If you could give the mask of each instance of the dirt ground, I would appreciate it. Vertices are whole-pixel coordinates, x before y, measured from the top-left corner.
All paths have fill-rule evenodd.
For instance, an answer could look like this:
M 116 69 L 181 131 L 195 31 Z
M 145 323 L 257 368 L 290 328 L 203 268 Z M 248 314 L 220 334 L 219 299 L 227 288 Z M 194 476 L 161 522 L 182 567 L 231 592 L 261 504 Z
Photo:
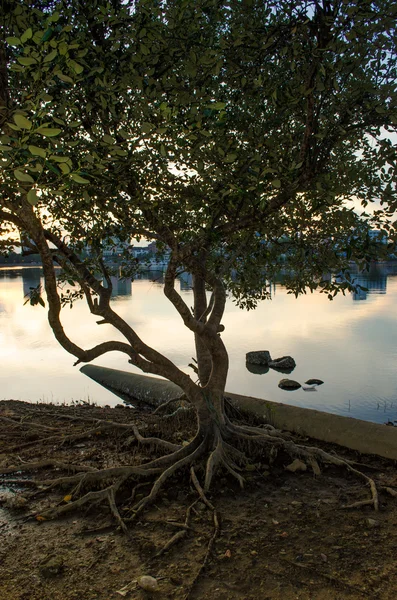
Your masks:
M 187 507 L 198 498 L 186 470 L 170 481 L 166 490 L 131 528 L 129 537 L 119 530 L 107 505 L 91 506 L 56 520 L 40 520 L 40 514 L 48 507 L 67 503 L 70 490 L 54 488 L 29 497 L 36 488 L 31 479 L 41 482 L 64 473 L 61 468 L 43 468 L 0 475 L 0 600 L 93 600 L 163 598 L 179 600 L 327 600 L 372 598 L 382 600 L 394 600 L 397 596 L 397 473 L 393 462 L 370 456 L 363 456 L 340 447 L 320 446 L 361 464 L 360 469 L 375 480 L 379 491 L 379 512 L 368 506 L 347 509 L 343 506 L 368 498 L 369 486 L 341 467 L 327 466 L 316 477 L 310 469 L 294 473 L 285 469 L 285 457 L 279 456 L 272 466 L 256 461 L 244 474 L 248 484 L 241 491 L 236 482 L 220 473 L 209 497 L 219 516 L 219 535 L 215 537 L 213 513 L 200 501 L 193 506 L 189 530 L 183 530 Z M 127 431 L 93 427 L 96 419 L 141 424 L 148 419 L 145 415 L 121 406 L 113 409 L 90 406 L 60 406 L 4 401 L 0 403 L 0 472 L 11 466 L 48 459 L 100 468 L 143 461 L 165 453 L 133 441 Z M 158 425 L 159 432 L 169 440 L 181 442 L 193 433 L 192 419 L 181 416 L 172 426 Z M 153 593 L 143 590 L 137 582 L 144 575 L 155 577 L 159 589 Z M 156 556 L 177 531 L 186 531 L 180 540 L 160 556 Z M 210 540 L 214 541 L 204 566 Z M 304 440 L 307 445 L 316 444 L 315 440 Z

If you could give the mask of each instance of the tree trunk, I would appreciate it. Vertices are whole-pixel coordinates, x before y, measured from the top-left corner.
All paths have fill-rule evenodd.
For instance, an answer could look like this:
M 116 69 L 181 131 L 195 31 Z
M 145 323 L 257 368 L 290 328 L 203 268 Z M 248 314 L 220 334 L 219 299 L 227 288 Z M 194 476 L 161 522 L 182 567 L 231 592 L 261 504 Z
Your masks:
M 210 378 L 212 370 L 212 361 L 210 353 L 202 338 L 197 334 L 195 334 L 195 344 L 197 360 L 199 381 L 202 387 L 206 386 Z M 206 314 L 207 308 L 208 306 L 204 279 L 198 275 L 193 275 L 193 285 L 194 307 L 194 317 L 201 322 L 205 323 L 207 319 Z

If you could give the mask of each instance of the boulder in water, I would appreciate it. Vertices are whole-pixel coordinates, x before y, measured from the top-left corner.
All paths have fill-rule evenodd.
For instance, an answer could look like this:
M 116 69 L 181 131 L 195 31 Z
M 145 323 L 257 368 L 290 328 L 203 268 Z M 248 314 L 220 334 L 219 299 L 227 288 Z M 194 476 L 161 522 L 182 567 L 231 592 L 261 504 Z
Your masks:
M 314 378 L 310 379 L 305 382 L 307 385 L 320 385 L 324 383 L 322 380 Z
M 268 366 L 269 362 L 272 360 L 270 354 L 270 352 L 266 350 L 262 350 L 264 351 L 252 351 L 247 353 L 246 356 L 246 362 L 250 364 L 260 365 L 264 366 Z
M 284 356 L 270 361 L 268 366 L 274 369 L 286 372 L 290 372 L 295 368 L 296 364 L 294 359 L 290 356 Z
M 284 390 L 291 391 L 298 389 L 302 386 L 301 385 L 300 383 L 296 381 L 288 379 L 283 379 L 279 381 L 278 387 Z

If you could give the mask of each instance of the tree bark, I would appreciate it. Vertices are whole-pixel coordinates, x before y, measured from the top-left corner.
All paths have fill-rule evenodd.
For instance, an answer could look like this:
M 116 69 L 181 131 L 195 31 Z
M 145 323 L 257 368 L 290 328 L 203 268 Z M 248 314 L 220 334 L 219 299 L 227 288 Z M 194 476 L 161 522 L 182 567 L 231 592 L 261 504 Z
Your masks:
M 210 378 L 212 370 L 212 359 L 209 351 L 200 334 L 195 333 L 195 343 L 199 380 L 202 387 L 206 386 Z M 206 323 L 207 319 L 206 313 L 208 306 L 204 279 L 199 275 L 193 275 L 193 282 L 194 310 L 194 317 L 201 322 Z

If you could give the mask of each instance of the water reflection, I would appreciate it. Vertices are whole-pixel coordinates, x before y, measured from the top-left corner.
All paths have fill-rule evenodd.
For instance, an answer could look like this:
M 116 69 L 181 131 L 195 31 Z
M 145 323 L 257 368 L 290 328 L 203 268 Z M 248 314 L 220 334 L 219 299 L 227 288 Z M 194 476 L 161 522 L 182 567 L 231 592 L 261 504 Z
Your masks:
M 396 271 L 397 265 L 384 263 L 386 264 L 372 265 L 368 273 L 353 273 L 354 284 L 358 286 L 357 292 L 352 292 L 353 300 L 358 301 L 367 299 L 368 294 L 386 294 L 387 288 L 387 276 L 397 272 Z
M 263 302 L 256 311 L 242 312 L 229 300 L 224 320 L 225 331 L 222 335 L 230 355 L 230 369 L 227 388 L 231 391 L 380 422 L 397 419 L 397 315 L 395 309 L 397 298 L 397 264 L 378 265 L 367 274 L 356 274 L 360 284 L 367 289 L 364 301 L 358 301 L 353 295 L 338 296 L 330 303 L 324 294 L 314 293 L 295 299 L 293 295 L 288 295 L 279 280 L 272 284 L 272 300 Z M 0 269 L 0 381 L 1 397 L 29 400 L 41 399 L 63 401 L 88 397 L 100 403 L 117 404 L 117 398 L 81 374 L 73 366 L 74 359 L 58 346 L 48 325 L 46 311 L 38 306 L 23 305 L 24 295 L 42 280 L 40 268 L 25 268 Z M 192 374 L 188 366 L 194 354 L 194 341 L 189 331 L 183 326 L 175 309 L 163 295 L 163 272 L 150 272 L 132 280 L 114 280 L 113 301 L 115 310 L 135 328 L 144 341 L 166 355 L 185 371 Z M 273 357 L 291 355 L 298 364 L 291 377 L 301 383 L 313 377 L 322 379 L 325 383 L 316 394 L 308 394 L 304 390 L 288 393 L 278 389 L 278 381 L 285 376 L 271 369 L 267 372 L 248 372 L 245 362 L 245 352 L 268 349 Z M 83 301 L 61 312 L 66 333 L 78 344 L 86 348 L 109 339 L 123 339 L 108 325 L 96 326 L 96 319 L 87 312 Z M 110 353 L 94 362 L 109 367 L 134 371 L 122 354 Z M 192 304 L 191 280 L 183 276 L 176 284 L 188 305 Z

